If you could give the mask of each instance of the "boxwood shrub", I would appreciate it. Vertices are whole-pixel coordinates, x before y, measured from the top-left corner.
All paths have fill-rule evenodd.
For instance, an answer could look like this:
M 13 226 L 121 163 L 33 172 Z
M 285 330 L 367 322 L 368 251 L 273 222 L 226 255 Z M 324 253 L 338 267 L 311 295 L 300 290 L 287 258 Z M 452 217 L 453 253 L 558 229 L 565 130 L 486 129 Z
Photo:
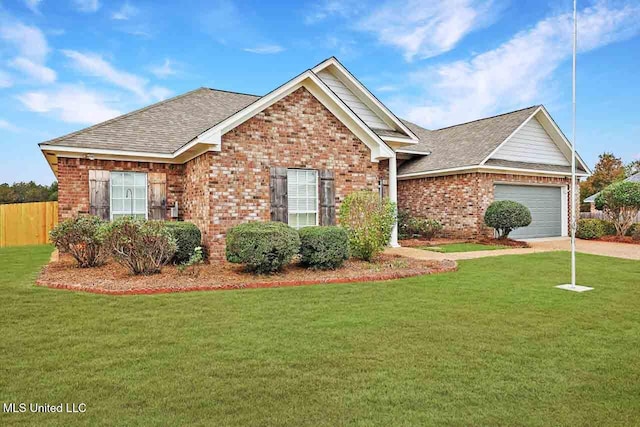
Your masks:
M 281 222 L 250 222 L 230 228 L 227 232 L 226 239 L 226 257 L 229 262 L 242 264 L 247 271 L 260 274 L 272 273 L 280 270 L 291 261 L 294 256 L 298 254 L 300 247 L 300 239 L 296 230 Z
M 486 225 L 493 228 L 497 231 L 498 238 L 507 238 L 510 232 L 517 228 L 528 226 L 532 220 L 530 210 L 525 206 L 515 201 L 506 200 L 502 201 L 494 201 L 487 209 L 484 216 L 484 220 Z
M 605 221 L 598 219 L 580 219 L 578 222 L 578 226 L 576 232 L 576 237 L 589 240 L 592 239 L 597 239 L 605 235 Z
M 164 222 L 166 228 L 176 241 L 177 249 L 172 262 L 179 264 L 187 262 L 195 252 L 196 247 L 201 247 L 202 236 L 199 229 L 195 224 L 188 222 L 177 221 L 179 222 Z
M 308 227 L 300 229 L 299 232 L 301 245 L 300 250 L 301 260 L 302 264 L 313 269 L 318 269 L 325 270 L 339 268 L 349 257 L 349 239 L 346 230 L 340 227 L 332 226 L 324 226 L 322 227 Z

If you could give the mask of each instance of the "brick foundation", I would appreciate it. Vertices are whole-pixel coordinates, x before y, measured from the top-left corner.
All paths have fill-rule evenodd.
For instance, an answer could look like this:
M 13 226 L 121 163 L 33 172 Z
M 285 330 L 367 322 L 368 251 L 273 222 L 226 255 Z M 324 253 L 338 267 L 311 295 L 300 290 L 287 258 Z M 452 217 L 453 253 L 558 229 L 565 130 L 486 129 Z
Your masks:
M 548 177 L 505 174 L 473 173 L 462 174 L 405 180 L 398 181 L 398 196 L 399 208 L 408 210 L 412 215 L 440 220 L 444 227 L 443 233 L 445 237 L 458 238 L 475 238 L 494 235 L 492 229 L 484 226 L 483 216 L 487 208 L 494 200 L 494 183 L 501 183 L 555 185 L 570 186 L 570 179 L 562 177 Z

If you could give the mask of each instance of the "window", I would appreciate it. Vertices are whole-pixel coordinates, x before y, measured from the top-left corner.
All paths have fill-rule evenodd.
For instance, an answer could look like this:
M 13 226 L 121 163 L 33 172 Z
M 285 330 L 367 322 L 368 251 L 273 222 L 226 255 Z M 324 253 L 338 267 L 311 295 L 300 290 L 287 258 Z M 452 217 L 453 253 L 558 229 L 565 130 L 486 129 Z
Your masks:
M 289 225 L 295 228 L 299 228 L 318 225 L 318 174 L 316 170 L 288 169 L 287 174 L 288 200 L 288 221 Z
M 120 172 L 111 172 L 111 186 L 110 190 L 111 204 L 111 220 L 126 216 L 132 216 L 136 218 L 147 218 L 147 173 Z

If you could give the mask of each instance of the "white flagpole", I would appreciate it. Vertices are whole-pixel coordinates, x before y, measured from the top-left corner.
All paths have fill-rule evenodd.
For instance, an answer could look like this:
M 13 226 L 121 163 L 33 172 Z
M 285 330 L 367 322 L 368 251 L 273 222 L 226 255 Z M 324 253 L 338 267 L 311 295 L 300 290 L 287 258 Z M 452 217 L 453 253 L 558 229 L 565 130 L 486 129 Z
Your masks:
M 556 288 L 577 292 L 583 292 L 593 290 L 591 287 L 576 285 L 576 242 L 577 214 L 576 210 L 578 198 L 576 188 L 576 97 L 576 67 L 577 45 L 577 0 L 573 0 L 573 20 L 574 24 L 573 29 L 572 73 L 572 137 L 571 150 L 572 154 L 571 163 L 571 190 L 570 188 L 571 200 L 569 206 L 571 210 L 570 220 L 571 236 L 571 283 L 556 286 Z
M 573 32 L 573 45 L 572 68 L 572 153 L 571 166 L 572 170 L 571 183 L 571 227 L 571 286 L 575 289 L 576 281 L 576 246 L 575 237 L 577 224 L 576 219 L 576 142 L 576 64 L 577 42 L 577 0 L 573 0 L 573 19 L 574 23 Z

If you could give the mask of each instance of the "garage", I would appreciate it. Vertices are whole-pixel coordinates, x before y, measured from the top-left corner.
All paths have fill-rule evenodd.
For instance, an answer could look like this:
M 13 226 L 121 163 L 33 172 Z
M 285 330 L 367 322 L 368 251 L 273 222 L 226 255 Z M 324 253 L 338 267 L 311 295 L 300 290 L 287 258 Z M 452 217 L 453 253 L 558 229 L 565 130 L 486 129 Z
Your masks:
M 496 201 L 505 200 L 512 200 L 521 203 L 530 209 L 532 217 L 532 223 L 527 227 L 517 229 L 510 234 L 511 238 L 518 239 L 561 236 L 563 229 L 563 205 L 563 192 L 561 187 L 525 185 L 518 185 L 496 184 L 494 187 L 494 198 Z

